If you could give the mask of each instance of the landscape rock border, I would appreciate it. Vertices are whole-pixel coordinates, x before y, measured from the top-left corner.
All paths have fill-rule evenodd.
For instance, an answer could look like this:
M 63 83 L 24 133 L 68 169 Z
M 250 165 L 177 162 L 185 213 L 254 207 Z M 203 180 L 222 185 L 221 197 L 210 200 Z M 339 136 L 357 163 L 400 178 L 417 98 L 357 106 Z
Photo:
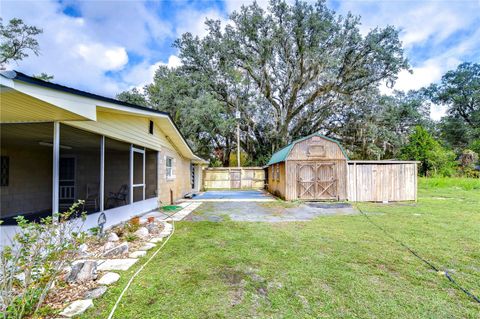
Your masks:
M 118 245 L 113 243 L 119 242 L 119 236 L 110 234 L 107 238 L 111 239 L 107 243 L 112 243 L 114 247 L 104 252 L 102 256 L 122 256 L 124 258 L 118 259 L 92 260 L 81 260 L 75 263 L 69 273 L 68 279 L 77 280 L 78 275 L 82 273 L 85 267 L 85 272 L 91 275 L 89 278 L 94 280 L 97 279 L 97 271 L 106 271 L 111 269 L 120 270 L 128 270 L 131 266 L 137 262 L 138 258 L 146 255 L 148 250 L 153 248 L 173 231 L 173 225 L 164 220 L 158 222 L 163 226 L 163 230 L 154 237 L 150 238 L 149 234 L 145 234 L 145 229 L 148 233 L 152 228 L 142 227 L 140 232 L 136 233 L 144 242 L 142 247 L 131 253 L 126 259 L 124 256 L 128 254 L 129 246 L 127 242 Z M 120 275 L 114 272 L 105 272 L 96 283 L 100 285 L 87 291 L 83 295 L 85 299 L 80 299 L 71 303 L 59 313 L 61 317 L 71 318 L 77 316 L 83 313 L 88 309 L 94 306 L 93 299 L 101 297 L 107 290 L 107 286 L 115 283 L 120 279 Z M 81 255 L 88 255 L 87 247 L 83 246 Z M 81 280 L 89 276 L 80 276 Z

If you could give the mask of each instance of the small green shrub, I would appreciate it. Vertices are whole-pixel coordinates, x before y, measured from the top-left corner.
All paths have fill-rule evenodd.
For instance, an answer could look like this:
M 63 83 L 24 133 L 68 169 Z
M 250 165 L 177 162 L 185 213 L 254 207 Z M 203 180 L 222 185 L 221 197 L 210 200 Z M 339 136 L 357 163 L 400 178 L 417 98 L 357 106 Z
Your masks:
M 125 222 L 124 228 L 127 233 L 133 233 L 139 229 L 140 227 L 140 225 L 139 224 L 135 222 L 130 221 L 126 223 Z
M 451 176 L 455 175 L 457 164 L 455 161 L 455 153 L 442 147 L 427 130 L 420 126 L 416 126 L 414 132 L 409 137 L 409 142 L 400 150 L 400 157 L 405 160 L 413 160 L 420 161 L 419 170 L 419 174 L 423 176 Z
M 138 238 L 135 234 L 131 233 L 126 233 L 123 238 L 128 242 L 132 242 L 138 239 Z
M 98 226 L 94 227 L 93 227 L 88 230 L 91 235 L 95 236 L 99 235 L 100 231 L 100 227 Z
M 73 218 L 77 213 L 83 202 L 79 201 L 72 206 L 69 211 L 44 218 L 39 222 L 30 222 L 22 216 L 15 217 L 19 228 L 9 246 L 4 247 L 0 254 L 0 313 L 5 314 L 3 317 L 16 319 L 31 316 L 38 317 L 44 301 L 61 271 L 72 263 L 80 245 L 85 239 L 85 233 L 77 231 L 84 225 Z M 83 212 L 81 216 L 83 222 L 86 216 Z M 22 279 L 17 278 L 22 274 Z

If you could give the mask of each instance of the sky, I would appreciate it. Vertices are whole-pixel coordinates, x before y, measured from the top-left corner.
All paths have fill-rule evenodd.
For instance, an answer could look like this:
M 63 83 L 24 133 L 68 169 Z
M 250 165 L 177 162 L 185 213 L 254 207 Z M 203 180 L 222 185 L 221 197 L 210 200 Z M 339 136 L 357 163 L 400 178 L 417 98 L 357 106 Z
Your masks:
M 188 1 L 184 0 L 166 1 L 139 1 L 119 0 L 115 1 L 29 0 L 1 0 L 0 15 L 6 22 L 14 17 L 23 19 L 26 24 L 34 25 L 44 30 L 38 38 L 41 53 L 38 57 L 32 54 L 23 61 L 9 65 L 9 69 L 14 69 L 30 75 L 44 72 L 54 76 L 53 82 L 112 97 L 121 92 L 136 87 L 142 87 L 152 81 L 154 72 L 159 65 L 178 66 L 180 62 L 177 51 L 171 44 L 185 32 L 200 36 L 206 35 L 204 23 L 206 18 L 221 20 L 223 24 L 228 23 L 228 14 L 251 1 L 231 0 Z M 349 12 L 361 16 L 361 31 L 364 35 L 372 28 L 393 25 L 400 29 L 400 36 L 413 73 L 405 71 L 400 73 L 394 89 L 403 90 L 418 89 L 440 80 L 443 74 L 464 61 L 480 63 L 480 0 L 431 0 L 427 1 L 403 0 L 327 0 L 328 7 L 343 15 Z M 434 106 L 431 111 L 432 118 L 438 120 L 444 113 L 444 106 Z M 268 1 L 260 2 L 263 7 L 268 7 Z

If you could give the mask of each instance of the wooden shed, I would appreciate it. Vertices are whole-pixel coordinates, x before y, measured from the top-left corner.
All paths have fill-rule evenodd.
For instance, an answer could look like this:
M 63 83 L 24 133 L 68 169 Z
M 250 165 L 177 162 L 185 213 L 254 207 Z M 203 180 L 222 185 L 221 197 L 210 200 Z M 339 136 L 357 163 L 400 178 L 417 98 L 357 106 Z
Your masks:
M 339 142 L 320 134 L 316 133 L 293 142 L 277 152 L 273 154 L 267 165 L 268 174 L 267 187 L 268 191 L 277 196 L 289 200 L 294 200 L 298 199 L 307 200 L 346 200 L 348 196 L 347 181 L 347 163 L 348 157 Z
M 411 161 L 349 161 L 345 151 L 338 141 L 316 133 L 295 141 L 273 154 L 267 165 L 267 190 L 273 194 L 286 200 L 338 200 L 361 201 L 393 201 L 416 200 L 417 194 L 417 162 Z

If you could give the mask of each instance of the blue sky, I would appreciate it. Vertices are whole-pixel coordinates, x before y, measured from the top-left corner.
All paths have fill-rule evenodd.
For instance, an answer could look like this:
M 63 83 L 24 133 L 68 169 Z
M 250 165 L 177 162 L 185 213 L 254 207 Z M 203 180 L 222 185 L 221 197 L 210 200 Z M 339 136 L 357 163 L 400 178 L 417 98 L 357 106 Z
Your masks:
M 134 87 L 140 87 L 150 82 L 157 67 L 162 64 L 173 66 L 180 64 L 176 50 L 172 46 L 173 41 L 186 31 L 201 36 L 205 34 L 204 20 L 208 17 L 228 23 L 228 14 L 251 1 L 102 1 L 42 0 L 38 1 L 2 0 L 1 15 L 6 21 L 14 17 L 22 18 L 25 22 L 42 28 L 44 32 L 39 38 L 41 53 L 38 57 L 33 55 L 18 64 L 13 64 L 8 67 L 30 74 L 48 73 L 55 76 L 54 82 L 109 96 Z M 439 80 L 442 74 L 465 61 L 480 62 L 480 0 L 461 1 L 365 0 L 328 0 L 328 6 L 343 15 L 349 11 L 362 17 L 362 34 L 373 28 L 393 24 L 401 30 L 400 36 L 404 44 L 406 54 L 412 66 L 413 74 L 401 72 L 395 88 L 402 90 L 417 89 Z M 444 110 L 440 106 L 432 109 L 432 118 L 439 118 Z M 264 7 L 268 7 L 268 1 L 258 1 Z

